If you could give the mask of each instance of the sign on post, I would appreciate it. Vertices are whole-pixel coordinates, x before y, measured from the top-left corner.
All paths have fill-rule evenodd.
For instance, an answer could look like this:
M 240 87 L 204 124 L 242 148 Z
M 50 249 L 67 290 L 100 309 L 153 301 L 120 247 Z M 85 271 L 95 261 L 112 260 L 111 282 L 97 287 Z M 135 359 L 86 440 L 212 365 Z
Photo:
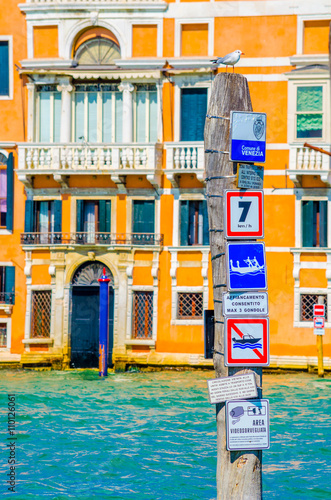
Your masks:
M 268 316 L 268 292 L 228 292 L 223 294 L 223 316 Z
M 317 316 L 315 317 L 314 318 L 314 334 L 317 335 L 324 335 L 325 333 L 325 328 L 324 330 L 325 324 L 325 320 L 324 316 Z
M 267 288 L 265 249 L 264 243 L 238 243 L 227 243 L 227 284 L 230 291 L 266 290 Z
M 208 380 L 207 381 L 209 395 L 209 399 L 211 404 L 221 403 L 227 400 L 238 399 L 255 398 L 258 396 L 254 372 L 249 374 L 239 375 Z
M 246 192 L 234 190 L 225 191 L 225 211 L 226 215 L 225 220 L 225 237 L 232 239 L 243 239 L 247 238 L 252 239 L 259 239 L 264 237 L 263 210 L 263 191 L 250 191 Z
M 269 401 L 266 399 L 257 399 L 255 400 L 235 400 L 226 402 L 226 440 L 227 450 L 231 451 L 242 450 L 256 450 L 269 449 L 270 445 L 269 416 Z
M 250 189 L 263 189 L 264 168 L 262 166 L 251 164 L 245 164 L 239 163 L 237 169 L 237 173 L 236 184 L 237 188 Z
M 317 316 L 321 316 L 325 317 L 325 305 L 323 304 L 314 304 L 313 309 L 313 313 L 314 317 Z
M 269 366 L 269 322 L 268 318 L 225 318 L 225 366 Z
M 230 116 L 230 161 L 251 163 L 258 162 L 264 163 L 266 158 L 266 114 L 262 113 L 231 111 Z

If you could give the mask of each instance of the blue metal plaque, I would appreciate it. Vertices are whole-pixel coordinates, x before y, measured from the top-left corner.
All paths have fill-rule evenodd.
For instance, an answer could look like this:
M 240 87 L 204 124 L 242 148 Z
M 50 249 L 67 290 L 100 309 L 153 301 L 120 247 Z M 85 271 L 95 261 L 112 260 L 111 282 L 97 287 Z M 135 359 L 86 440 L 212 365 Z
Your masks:
M 266 290 L 267 288 L 265 249 L 264 243 L 227 243 L 227 283 L 229 291 L 235 291 Z
M 230 118 L 231 135 L 230 148 L 230 161 L 249 163 L 264 163 L 266 160 L 266 113 L 241 112 L 233 111 L 232 110 Z

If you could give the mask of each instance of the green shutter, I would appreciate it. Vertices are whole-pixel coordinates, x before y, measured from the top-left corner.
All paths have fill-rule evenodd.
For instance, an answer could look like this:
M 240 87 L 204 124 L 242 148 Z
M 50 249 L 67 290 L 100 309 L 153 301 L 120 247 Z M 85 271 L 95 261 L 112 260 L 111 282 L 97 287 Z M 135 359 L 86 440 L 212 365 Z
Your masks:
M 203 245 L 209 245 L 209 226 L 208 215 L 207 204 L 206 200 L 203 200 L 203 206 L 202 210 L 203 214 Z
M 57 233 L 61 233 L 62 231 L 62 200 L 54 200 L 54 232 Z
M 33 200 L 26 200 L 25 205 L 25 219 L 24 232 L 29 233 L 33 232 L 33 204 L 34 206 Z
M 83 214 L 84 206 L 84 200 L 77 200 L 77 204 L 76 209 L 77 207 L 76 220 L 76 232 L 83 232 L 84 230 L 83 224 L 84 224 Z
M 189 202 L 188 200 L 184 200 L 180 202 L 180 243 L 183 247 L 188 245 L 189 221 Z
M 14 304 L 15 302 L 15 267 L 13 266 L 6 266 L 5 269 L 5 302 Z
M 155 231 L 155 205 L 154 201 L 145 201 L 143 204 L 143 226 L 144 230 L 141 232 L 146 233 L 154 233 Z
M 13 183 L 14 179 L 13 172 L 13 153 L 10 153 L 7 162 L 7 205 L 6 224 L 6 228 L 11 231 L 13 230 L 13 204 L 14 188 Z
M 181 89 L 181 141 L 203 141 L 204 137 L 204 128 L 207 110 L 207 88 L 196 88 L 192 89 Z
M 111 202 L 112 201 L 108 200 L 106 202 L 106 214 L 105 219 L 106 223 L 106 227 L 105 231 L 107 232 L 111 232 Z
M 141 223 L 141 203 L 142 202 L 134 200 L 136 201 L 133 201 L 132 220 L 132 232 L 134 233 L 138 233 L 142 231 L 140 231 Z
M 99 200 L 99 231 L 100 233 L 104 233 L 107 232 L 106 227 L 106 200 Z
M 326 201 L 321 201 L 319 202 L 320 206 L 320 238 L 319 245 L 322 247 L 326 247 L 328 246 L 327 235 L 327 206 L 328 202 Z
M 8 96 L 9 94 L 9 41 L 0 41 L 0 96 Z
M 302 204 L 302 247 L 313 247 L 313 229 L 314 221 L 313 210 L 314 208 L 313 201 L 303 201 Z

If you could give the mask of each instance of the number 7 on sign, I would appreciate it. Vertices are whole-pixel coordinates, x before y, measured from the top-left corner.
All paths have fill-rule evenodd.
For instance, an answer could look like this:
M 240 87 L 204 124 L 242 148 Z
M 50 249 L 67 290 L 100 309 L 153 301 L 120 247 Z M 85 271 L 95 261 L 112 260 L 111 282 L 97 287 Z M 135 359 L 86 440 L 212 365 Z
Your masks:
M 236 190 L 229 190 L 225 192 L 224 210 L 225 214 L 225 237 L 229 239 L 262 239 L 264 235 L 263 206 L 263 191 L 257 190 L 244 191 Z

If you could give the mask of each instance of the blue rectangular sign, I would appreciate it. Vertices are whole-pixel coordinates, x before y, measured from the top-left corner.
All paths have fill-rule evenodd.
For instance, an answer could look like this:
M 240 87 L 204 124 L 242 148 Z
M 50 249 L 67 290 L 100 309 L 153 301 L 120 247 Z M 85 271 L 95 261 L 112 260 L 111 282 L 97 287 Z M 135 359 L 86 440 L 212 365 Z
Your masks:
M 267 290 L 266 266 L 265 253 L 265 247 L 264 243 L 227 243 L 227 283 L 229 291 Z
M 242 112 L 232 111 L 230 119 L 231 135 L 230 157 L 230 161 L 250 163 L 258 162 L 264 163 L 266 159 L 266 114 L 264 113 Z

